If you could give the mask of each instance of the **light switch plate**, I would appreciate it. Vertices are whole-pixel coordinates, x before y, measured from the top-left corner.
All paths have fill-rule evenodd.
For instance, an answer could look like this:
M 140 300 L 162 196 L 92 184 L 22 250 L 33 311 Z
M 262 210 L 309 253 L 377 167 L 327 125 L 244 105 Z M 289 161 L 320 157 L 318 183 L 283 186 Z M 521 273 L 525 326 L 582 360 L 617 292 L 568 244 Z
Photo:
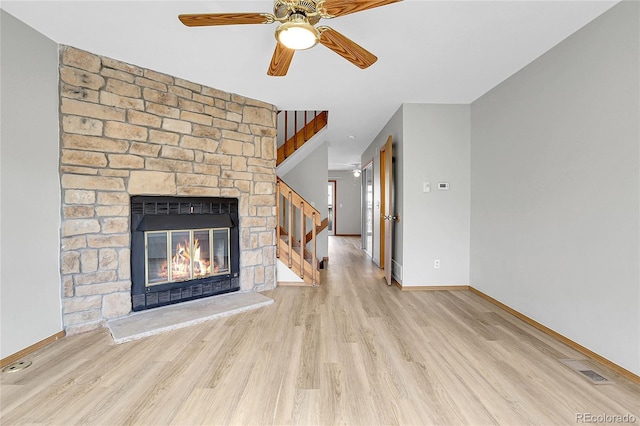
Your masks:
M 423 184 L 423 192 L 426 193 L 430 192 L 431 191 L 431 187 L 430 182 L 424 181 Z

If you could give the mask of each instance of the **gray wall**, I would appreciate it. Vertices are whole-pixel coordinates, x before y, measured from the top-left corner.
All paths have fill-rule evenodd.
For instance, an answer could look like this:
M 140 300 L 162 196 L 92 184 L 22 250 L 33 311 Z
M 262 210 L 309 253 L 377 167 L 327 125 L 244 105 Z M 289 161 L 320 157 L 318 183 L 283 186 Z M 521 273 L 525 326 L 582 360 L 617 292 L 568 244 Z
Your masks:
M 469 105 L 448 105 L 404 104 L 404 166 L 401 172 L 404 178 L 403 195 L 404 203 L 402 221 L 405 231 L 403 246 L 403 286 L 469 285 L 470 193 L 470 109 Z M 441 191 L 437 189 L 438 182 L 449 183 L 449 190 Z M 424 181 L 431 183 L 431 193 L 422 192 Z M 435 259 L 440 260 L 440 268 L 434 268 Z
M 402 276 L 394 276 L 405 287 L 418 286 L 469 285 L 470 198 L 470 109 L 469 105 L 449 105 L 403 104 L 360 158 L 363 165 L 374 159 L 374 233 L 373 256 L 375 262 L 379 264 L 380 187 L 379 182 L 380 171 L 379 150 L 391 134 L 394 139 L 394 183 L 395 211 L 400 217 L 400 222 L 395 224 L 393 259 L 402 269 Z M 437 182 L 447 182 L 450 186 L 449 191 L 437 191 Z M 431 193 L 423 193 L 423 181 L 431 182 Z M 434 262 L 438 258 L 442 264 L 439 269 L 434 269 Z
M 335 235 L 360 235 L 362 219 L 361 216 L 361 195 L 362 189 L 361 176 L 355 177 L 351 171 L 337 170 L 329 170 L 329 180 L 336 179 L 336 202 L 337 206 L 335 208 L 336 214 Z
M 640 375 L 640 160 L 638 119 L 640 115 L 639 58 L 639 3 L 623 1 L 472 104 L 471 195 L 471 284 L 478 289 L 631 371 Z
M 1 336 L 0 359 L 62 331 L 60 292 L 59 257 L 60 192 L 58 166 L 58 45 L 5 12 L 1 11 L 1 99 L 0 220 L 0 248 Z
M 310 203 L 312 203 L 321 214 L 323 219 L 327 217 L 328 213 L 327 193 L 328 171 L 328 147 L 326 141 L 309 155 L 292 170 L 280 177 L 287 183 L 287 184 Z M 317 242 L 316 249 L 318 258 L 328 257 L 328 232 L 325 230 L 317 235 Z M 307 229 L 312 230 L 309 226 Z
M 402 172 L 403 150 L 403 108 L 401 105 L 361 156 L 361 164 L 366 164 L 373 161 L 373 254 L 372 259 L 375 264 L 380 265 L 380 194 L 380 164 L 379 151 L 385 144 L 389 136 L 393 137 L 394 175 L 394 189 L 395 211 L 403 217 L 403 200 L 402 196 L 403 180 Z M 403 222 L 394 225 L 394 244 L 392 258 L 402 266 Z M 401 282 L 401 277 L 396 278 Z

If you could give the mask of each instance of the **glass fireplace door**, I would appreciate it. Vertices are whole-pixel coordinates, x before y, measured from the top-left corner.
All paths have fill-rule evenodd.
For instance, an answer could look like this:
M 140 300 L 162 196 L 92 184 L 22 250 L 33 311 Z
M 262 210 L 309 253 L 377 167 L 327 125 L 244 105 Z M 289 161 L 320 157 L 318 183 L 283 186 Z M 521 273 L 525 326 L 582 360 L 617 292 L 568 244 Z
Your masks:
M 229 264 L 229 229 L 219 229 L 214 231 L 213 248 L 214 246 L 214 274 L 229 273 L 230 269 Z
M 228 274 L 230 270 L 229 251 L 229 228 L 216 228 L 214 229 L 155 231 L 145 232 L 145 269 L 146 287 L 203 278 L 215 275 Z

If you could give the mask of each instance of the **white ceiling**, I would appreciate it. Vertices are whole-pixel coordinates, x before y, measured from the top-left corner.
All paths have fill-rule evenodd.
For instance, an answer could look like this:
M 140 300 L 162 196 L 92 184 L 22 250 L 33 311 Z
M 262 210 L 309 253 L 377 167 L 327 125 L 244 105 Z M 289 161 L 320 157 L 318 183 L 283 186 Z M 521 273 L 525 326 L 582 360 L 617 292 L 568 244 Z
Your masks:
M 329 169 L 349 169 L 402 103 L 470 103 L 614 5 L 618 1 L 453 1 L 409 0 L 321 22 L 339 31 L 379 57 L 378 62 L 366 70 L 361 70 L 321 45 L 307 51 L 297 51 L 286 77 L 268 77 L 266 73 L 275 45 L 274 33 L 277 24 L 187 28 L 176 19 L 180 13 L 272 12 L 272 0 L 142 1 L 3 1 L 0 7 L 58 43 L 68 45 L 233 93 L 269 102 L 284 110 L 329 110 L 329 127 L 322 135 L 329 143 Z

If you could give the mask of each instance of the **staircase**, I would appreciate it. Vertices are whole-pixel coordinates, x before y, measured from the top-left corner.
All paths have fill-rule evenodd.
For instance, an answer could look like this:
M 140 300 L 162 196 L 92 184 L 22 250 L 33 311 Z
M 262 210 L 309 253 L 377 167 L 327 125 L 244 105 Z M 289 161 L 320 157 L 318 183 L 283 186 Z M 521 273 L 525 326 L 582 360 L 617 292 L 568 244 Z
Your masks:
M 276 166 L 280 165 L 327 125 L 328 121 L 328 111 L 280 111 L 278 114 L 278 129 L 279 137 L 283 137 L 283 143 L 279 144 L 277 153 Z
M 277 203 L 276 248 L 276 256 L 301 279 L 300 285 L 316 286 L 320 284 L 320 269 L 323 263 L 317 259 L 316 246 L 317 235 L 328 226 L 328 217 L 322 221 L 320 212 L 289 186 L 278 177 L 276 188 Z M 308 141 L 327 125 L 328 111 L 280 111 L 278 121 L 278 133 L 282 141 L 279 145 L 277 152 L 277 165 L 281 164 L 292 156 Z
M 276 201 L 277 214 L 276 237 L 277 244 L 276 251 L 276 257 L 283 261 L 287 266 L 298 274 L 306 284 L 314 286 L 319 285 L 319 264 L 316 253 L 316 236 L 322 229 L 321 214 L 283 181 L 278 178 L 276 189 L 277 203 Z M 307 233 L 307 229 L 312 230 Z

